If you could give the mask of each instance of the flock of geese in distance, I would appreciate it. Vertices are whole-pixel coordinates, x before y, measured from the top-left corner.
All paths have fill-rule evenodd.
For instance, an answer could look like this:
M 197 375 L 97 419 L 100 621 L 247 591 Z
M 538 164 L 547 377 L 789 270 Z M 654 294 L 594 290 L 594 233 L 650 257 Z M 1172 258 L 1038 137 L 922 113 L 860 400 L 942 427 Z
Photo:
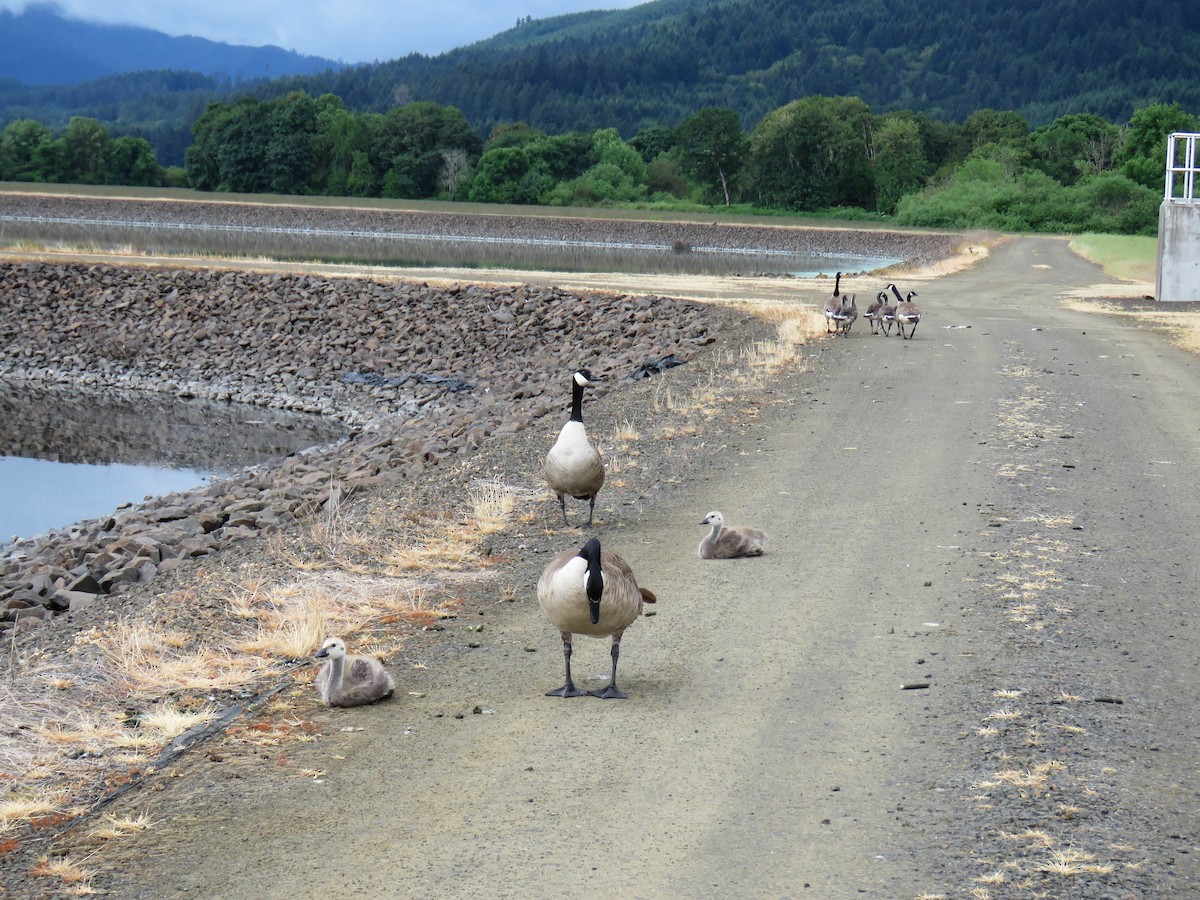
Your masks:
M 909 291 L 904 297 L 894 283 L 889 283 L 884 290 L 878 293 L 874 302 L 867 306 L 865 316 L 870 323 L 872 334 L 883 334 L 888 337 L 894 324 L 903 339 L 911 339 L 920 320 L 920 311 L 913 299 L 917 295 L 917 291 Z M 823 307 L 827 325 L 827 333 L 839 333 L 848 338 L 851 327 L 859 315 L 856 303 L 856 295 L 845 296 L 840 293 L 840 280 L 842 273 L 837 272 L 834 291 Z
M 592 536 L 581 548 L 562 550 L 551 559 L 538 579 L 536 591 L 541 611 L 562 636 L 565 678 L 562 686 L 547 692 L 547 696 L 572 697 L 588 695 L 606 699 L 624 699 L 628 696 L 617 687 L 617 671 L 621 639 L 626 629 L 643 614 L 644 604 L 657 602 L 654 592 L 639 586 L 630 565 L 620 556 L 602 548 L 599 539 Z M 546 482 L 557 497 L 564 527 L 571 528 L 566 509 L 567 496 L 588 502 L 588 518 L 583 527 L 592 527 L 596 497 L 606 480 L 603 458 L 588 436 L 582 418 L 583 391 L 597 379 L 585 368 L 571 374 L 571 413 L 545 458 L 543 469 Z M 360 706 L 393 696 L 395 682 L 376 658 L 348 653 L 343 639 L 330 637 L 315 656 L 328 659 L 314 682 L 320 700 L 329 706 Z M 754 557 L 763 555 L 768 535 L 758 528 L 726 526 L 722 512 L 713 510 L 699 524 L 711 527 L 697 549 L 702 560 Z M 889 336 L 894 325 L 903 339 L 911 339 L 921 318 L 912 290 L 904 297 L 894 283 L 890 283 L 865 310 L 873 333 Z M 611 675 L 608 685 L 600 690 L 584 691 L 575 686 L 570 669 L 574 635 L 611 639 Z M 838 271 L 833 293 L 823 306 L 828 332 L 847 336 L 858 314 L 855 296 L 842 296 Z

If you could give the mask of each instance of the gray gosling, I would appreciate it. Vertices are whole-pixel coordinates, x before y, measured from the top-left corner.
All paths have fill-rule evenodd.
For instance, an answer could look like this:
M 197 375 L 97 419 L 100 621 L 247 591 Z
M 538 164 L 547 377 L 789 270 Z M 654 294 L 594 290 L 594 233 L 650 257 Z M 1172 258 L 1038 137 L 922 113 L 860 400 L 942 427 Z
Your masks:
M 595 499 L 605 480 L 605 470 L 602 457 L 587 435 L 581 415 L 584 388 L 592 383 L 592 376 L 585 368 L 572 374 L 572 403 L 570 416 L 544 460 L 544 475 L 549 486 L 556 493 L 565 527 L 569 527 L 566 511 L 566 499 L 567 495 L 589 502 L 589 514 L 585 528 L 593 525 Z
M 324 704 L 331 707 L 350 707 L 370 704 L 391 697 L 394 692 L 394 680 L 377 659 L 357 654 L 347 654 L 345 642 L 339 638 L 327 639 L 315 657 L 329 659 L 318 674 L 314 684 L 319 697 Z
M 699 544 L 698 553 L 699 559 L 726 559 L 762 556 L 769 536 L 758 528 L 725 526 L 722 512 L 712 510 L 699 524 L 711 526 L 711 531 Z
M 545 568 L 537 584 L 537 597 L 542 611 L 560 633 L 563 644 L 565 679 L 563 686 L 547 692 L 546 696 L 569 697 L 588 695 L 606 699 L 626 699 L 627 695 L 617 688 L 617 668 L 623 632 L 642 614 L 643 604 L 657 602 L 653 592 L 639 587 L 630 566 L 618 555 L 602 550 L 599 540 L 591 538 L 578 550 L 565 550 L 556 555 Z M 598 638 L 611 637 L 611 676 L 609 684 L 602 690 L 585 692 L 576 687 L 571 676 L 572 640 L 576 633 Z

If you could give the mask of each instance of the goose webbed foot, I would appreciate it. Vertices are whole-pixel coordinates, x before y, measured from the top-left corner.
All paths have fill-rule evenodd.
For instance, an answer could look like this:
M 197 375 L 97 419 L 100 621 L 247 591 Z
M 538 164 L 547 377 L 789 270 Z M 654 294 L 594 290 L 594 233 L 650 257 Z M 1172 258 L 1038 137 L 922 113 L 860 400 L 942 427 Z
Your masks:
M 567 698 L 583 696 L 587 693 L 579 689 L 571 682 L 567 682 L 562 687 L 552 690 L 546 692 L 545 696 L 553 696 Z
M 601 690 L 586 691 L 587 695 L 604 699 L 628 699 L 628 695 L 617 688 L 615 684 L 610 684 Z

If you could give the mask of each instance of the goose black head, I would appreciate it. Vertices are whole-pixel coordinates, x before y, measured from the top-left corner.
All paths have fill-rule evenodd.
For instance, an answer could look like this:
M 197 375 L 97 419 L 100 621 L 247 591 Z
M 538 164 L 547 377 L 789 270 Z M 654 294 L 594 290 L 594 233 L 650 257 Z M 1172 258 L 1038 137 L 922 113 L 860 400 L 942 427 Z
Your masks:
M 573 375 L 574 382 L 580 386 L 586 386 L 596 381 L 601 380 L 600 376 L 594 375 L 588 369 L 582 368 L 575 371 Z
M 601 547 L 599 540 L 595 538 L 590 538 L 581 549 L 579 555 L 587 561 L 585 588 L 588 601 L 590 620 L 592 624 L 598 624 L 604 584 L 602 572 Z

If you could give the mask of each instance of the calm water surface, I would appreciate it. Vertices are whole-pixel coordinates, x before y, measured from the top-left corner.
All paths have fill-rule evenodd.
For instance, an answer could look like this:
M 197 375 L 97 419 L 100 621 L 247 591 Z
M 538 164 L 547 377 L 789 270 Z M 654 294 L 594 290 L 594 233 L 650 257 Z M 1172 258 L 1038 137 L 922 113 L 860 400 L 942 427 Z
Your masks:
M 286 414 L 249 407 L 144 395 L 122 397 L 0 382 L 0 544 L 14 536 L 26 538 L 109 514 L 122 505 L 173 492 L 188 490 L 251 465 L 280 460 L 304 448 L 331 442 L 341 437 L 341 427 L 318 417 Z

